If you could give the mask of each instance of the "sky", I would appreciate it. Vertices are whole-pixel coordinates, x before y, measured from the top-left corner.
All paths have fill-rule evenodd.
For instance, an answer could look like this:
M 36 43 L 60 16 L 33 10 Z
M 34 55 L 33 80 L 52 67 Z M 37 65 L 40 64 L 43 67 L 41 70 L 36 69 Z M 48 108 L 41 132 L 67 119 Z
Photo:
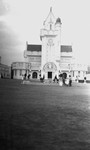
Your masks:
M 77 63 L 89 64 L 90 66 L 90 60 L 89 56 L 90 52 L 90 15 L 89 0 L 36 0 L 0 0 L 0 56 L 2 57 L 2 61 L 1 62 L 10 66 L 12 62 L 19 61 L 25 61 L 23 55 L 25 49 L 26 51 L 26 41 L 31 44 L 41 44 L 40 37 L 40 29 L 42 29 L 44 20 L 46 19 L 49 13 L 50 9 L 52 6 L 52 10 L 55 17 L 56 18 L 60 17 L 62 22 L 61 33 L 61 41 L 62 45 L 72 45 L 74 57 L 75 57 Z

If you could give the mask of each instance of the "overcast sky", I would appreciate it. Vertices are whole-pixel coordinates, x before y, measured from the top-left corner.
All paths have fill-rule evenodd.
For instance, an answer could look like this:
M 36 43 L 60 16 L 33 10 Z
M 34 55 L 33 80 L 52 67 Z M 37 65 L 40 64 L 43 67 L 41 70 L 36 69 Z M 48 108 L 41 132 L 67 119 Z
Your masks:
M 26 47 L 26 41 L 27 41 L 31 44 L 41 44 L 40 37 L 40 29 L 43 28 L 43 22 L 47 17 L 50 10 L 51 5 L 52 7 L 53 13 L 56 18 L 60 16 L 62 23 L 61 36 L 61 40 L 62 44 L 67 45 L 72 45 L 75 57 L 76 57 L 77 62 L 90 64 L 90 55 L 89 57 L 90 51 L 90 9 L 89 0 L 36 0 L 0 0 L 0 54 L 2 57 L 2 63 L 10 65 L 12 62 L 17 61 L 24 61 L 23 53 Z

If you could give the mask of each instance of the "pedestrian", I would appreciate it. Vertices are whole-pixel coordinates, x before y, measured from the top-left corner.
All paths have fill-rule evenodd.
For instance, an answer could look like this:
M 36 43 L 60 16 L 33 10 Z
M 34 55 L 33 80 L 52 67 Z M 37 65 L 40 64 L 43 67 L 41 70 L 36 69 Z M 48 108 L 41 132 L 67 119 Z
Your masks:
M 25 81 L 26 79 L 27 74 L 25 72 L 24 77 Z
M 28 74 L 28 81 L 30 78 L 30 74 Z
M 22 82 L 24 79 L 24 77 L 22 73 Z
M 61 76 L 59 79 L 59 85 L 62 86 L 63 86 L 63 81 Z
M 86 85 L 86 77 L 84 77 L 84 82 Z
M 24 75 L 22 73 L 22 84 L 24 84 Z
M 66 78 L 65 82 L 65 86 L 66 84 L 68 87 L 69 83 L 69 78 Z
M 71 75 L 69 75 L 69 86 L 72 86 L 72 82 Z

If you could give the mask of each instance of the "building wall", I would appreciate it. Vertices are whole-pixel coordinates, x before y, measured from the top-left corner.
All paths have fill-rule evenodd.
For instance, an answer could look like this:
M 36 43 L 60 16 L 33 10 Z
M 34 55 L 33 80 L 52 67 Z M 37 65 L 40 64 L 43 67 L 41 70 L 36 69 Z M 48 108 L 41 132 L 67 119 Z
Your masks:
M 14 62 L 11 64 L 12 72 L 12 78 L 15 79 L 22 79 L 22 78 L 25 74 L 26 72 L 27 75 L 27 77 L 30 72 L 31 67 L 30 63 L 24 62 Z
M 11 78 L 11 67 L 7 65 L 1 63 L 1 55 L 0 58 L 0 78 Z
M 77 63 L 73 64 L 72 63 L 71 68 L 73 72 L 73 77 L 72 75 L 73 79 L 74 80 L 78 79 L 82 80 L 84 79 L 85 76 L 86 78 L 87 69 L 87 65 L 81 64 L 75 64 Z
M 72 46 L 66 46 L 66 48 L 64 47 L 65 48 L 64 51 L 62 50 L 61 39 L 61 23 L 62 25 L 60 18 L 59 18 L 56 20 L 53 15 L 52 10 L 51 8 L 50 11 L 50 12 L 47 18 L 44 22 L 43 25 L 43 29 L 40 30 L 40 37 L 42 44 L 42 49 L 41 51 L 29 50 L 24 51 L 24 55 L 28 63 L 29 62 L 31 65 L 30 71 L 31 75 L 31 78 L 33 78 L 33 74 L 37 74 L 37 78 L 39 78 L 41 73 L 41 77 L 45 76 L 45 80 L 46 78 L 47 80 L 49 72 L 50 73 L 52 73 L 52 80 L 55 76 L 60 77 L 58 76 L 62 73 L 67 73 L 68 77 L 70 74 L 74 80 L 78 77 L 79 78 L 83 78 L 86 76 L 86 72 L 87 70 L 86 66 L 85 66 L 81 64 L 73 64 L 72 59 L 73 57 Z M 68 48 L 71 47 L 71 49 Z
M 0 64 L 0 78 L 11 78 L 11 67 L 4 64 Z
M 43 74 L 47 80 L 47 75 L 48 71 L 51 72 L 52 70 L 52 79 L 53 77 L 53 76 L 57 75 L 58 76 L 59 69 L 60 55 L 60 26 L 57 31 L 56 31 L 55 27 L 53 30 L 42 29 L 41 38 L 42 36 L 41 40 L 42 38 L 42 50 L 41 65 L 41 75 L 43 78 Z M 51 63 L 51 66 L 53 62 L 55 66 L 56 64 L 56 68 L 57 68 L 55 71 L 50 69 L 51 70 L 45 70 L 43 69 L 46 64 L 48 65 L 48 63 Z
M 76 80 L 77 78 L 80 79 L 84 79 L 84 78 L 86 75 L 87 69 L 87 65 L 79 64 L 72 63 L 72 53 L 61 53 L 61 58 L 59 62 L 59 72 L 57 74 L 58 76 L 61 72 L 62 73 L 66 72 L 67 74 L 67 78 L 70 74 L 71 75 L 73 80 Z M 42 56 L 41 56 L 37 59 L 38 54 L 37 56 L 35 52 L 33 53 L 36 55 L 27 55 L 27 57 L 29 61 L 30 64 L 31 62 L 31 68 L 30 70 L 31 78 L 33 78 L 33 72 L 37 72 L 37 79 L 41 78 L 40 77 L 41 67 L 40 63 L 41 65 L 41 60 Z M 48 70 L 49 61 L 44 67 L 47 67 L 47 71 L 52 71 L 52 78 L 54 78 L 55 74 L 53 70 L 54 69 L 50 69 Z M 47 76 L 47 72 L 41 72 L 46 76 L 46 80 L 48 78 Z M 39 54 L 41 53 L 39 52 L 38 52 Z M 39 66 L 38 64 L 39 61 Z M 53 62 L 50 64 L 51 65 Z M 33 63 L 34 61 L 34 65 Z M 45 56 L 45 53 L 44 54 Z

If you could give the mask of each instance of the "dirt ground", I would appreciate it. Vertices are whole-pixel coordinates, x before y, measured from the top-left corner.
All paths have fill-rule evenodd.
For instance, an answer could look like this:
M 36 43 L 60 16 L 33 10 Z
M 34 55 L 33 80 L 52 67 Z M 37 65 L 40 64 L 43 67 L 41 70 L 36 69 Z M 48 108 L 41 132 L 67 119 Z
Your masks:
M 65 86 L 61 87 L 58 85 L 54 85 L 32 84 L 21 84 L 21 80 L 4 79 L 0 79 L 0 150 L 56 150 L 90 150 L 90 84 L 77 83 L 73 83 L 72 87 L 67 87 Z

